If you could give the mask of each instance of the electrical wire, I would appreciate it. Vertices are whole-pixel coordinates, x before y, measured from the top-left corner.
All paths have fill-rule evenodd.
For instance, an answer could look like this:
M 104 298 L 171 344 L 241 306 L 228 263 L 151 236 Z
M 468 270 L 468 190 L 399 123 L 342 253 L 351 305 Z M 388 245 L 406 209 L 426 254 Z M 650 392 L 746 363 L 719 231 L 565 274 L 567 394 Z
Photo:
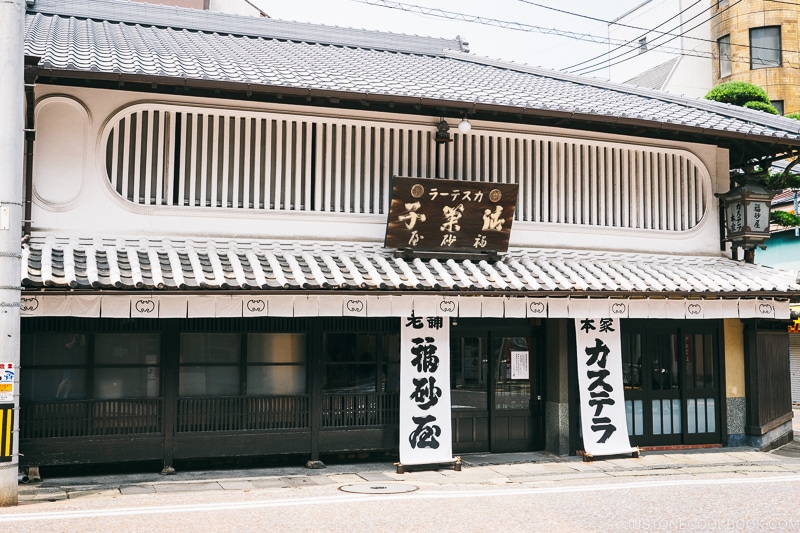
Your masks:
M 639 47 L 638 42 L 641 38 L 645 37 L 658 28 L 664 25 L 683 14 L 689 9 L 695 6 L 703 0 L 698 0 L 698 1 L 678 13 L 660 24 L 651 30 L 642 28 L 634 28 L 644 30 L 645 33 L 627 41 L 629 44 L 637 43 L 637 50 Z M 617 46 L 617 47 L 604 53 L 594 57 L 560 69 L 563 71 L 570 71 L 576 67 L 592 62 L 610 55 L 621 48 L 623 46 Z M 657 32 L 662 35 L 674 35 L 670 33 Z M 680 28 L 680 25 L 672 29 Z M 625 26 L 629 28 L 633 26 Z M 612 24 L 610 21 L 608 25 Z
M 551 35 L 602 44 L 622 45 L 626 42 L 620 39 L 611 39 L 607 37 L 536 26 L 513 21 L 508 21 L 464 13 L 447 11 L 437 8 L 432 8 L 388 0 L 350 0 L 354 2 L 419 14 L 426 16 L 462 21 L 481 25 L 492 26 L 524 32 L 539 33 L 546 35 Z M 666 48 L 663 50 L 681 53 L 679 48 Z
M 571 72 L 587 75 L 624 62 L 634 58 L 630 57 L 591 70 L 583 69 L 579 69 L 580 72 L 575 71 Z M 710 17 L 709 19 L 686 30 L 684 33 L 691 31 L 741 2 L 743 0 L 739 0 L 730 4 Z M 749 49 L 751 50 L 755 49 L 775 51 L 779 51 L 782 59 L 784 52 L 795 53 L 797 51 L 786 50 L 782 48 L 754 47 L 750 44 Z M 789 62 L 781 61 L 781 67 L 786 68 L 797 68 L 799 67 Z M 648 51 L 660 48 L 662 44 L 657 44 L 651 48 L 648 48 L 644 53 Z M 719 55 L 711 53 L 710 57 L 719 59 Z M 692 55 L 682 51 L 681 55 Z M 666 44 L 674 39 L 670 39 L 663 44 Z M 743 62 L 746 60 L 738 60 L 735 62 Z M 745 61 L 752 62 L 752 58 Z M 746 46 L 744 45 L 736 45 L 739 46 Z
M 605 68 L 609 68 L 626 60 L 633 59 L 631 57 L 612 63 L 611 62 L 627 55 L 631 51 L 627 51 L 615 56 L 609 56 L 607 60 L 603 61 L 603 65 L 596 63 L 592 65 L 588 65 L 575 70 L 568 70 L 572 73 L 591 73 Z M 649 49 L 655 49 L 676 39 L 684 36 L 690 31 L 708 22 L 721 13 L 733 6 L 735 3 L 728 6 L 723 10 L 719 10 L 712 16 L 687 30 L 683 30 L 677 35 L 670 34 L 671 38 L 657 44 L 656 43 L 661 36 L 655 38 L 653 42 L 647 44 L 651 45 L 642 53 L 646 53 Z M 706 12 L 713 8 L 709 8 L 690 18 L 687 22 L 691 21 L 699 17 L 704 16 Z M 684 21 L 670 31 L 684 27 Z M 742 0 L 738 0 L 737 3 Z
M 653 33 L 663 36 L 683 37 L 697 41 L 718 44 L 716 40 L 686 35 L 686 31 L 675 35 L 672 31 L 681 27 L 685 22 L 666 32 L 656 30 L 676 18 L 704 0 L 699 0 L 673 16 L 651 29 L 619 22 L 606 20 L 545 5 L 529 0 L 518 0 L 519 2 L 540 8 L 576 17 L 612 25 L 634 29 L 638 29 L 647 32 L 627 41 L 629 48 L 638 50 L 642 47 L 638 43 L 639 39 Z M 602 54 L 567 67 L 561 68 L 560 71 L 568 71 L 573 68 L 601 58 L 625 46 L 619 44 L 616 48 Z M 717 59 L 721 56 L 710 52 L 699 52 L 695 54 L 689 54 L 684 50 L 680 50 L 681 55 L 693 55 L 706 58 Z M 732 47 L 745 48 L 749 50 L 756 49 L 775 51 L 777 49 L 766 47 L 752 47 L 746 44 L 728 43 Z M 735 62 L 751 62 L 749 58 L 739 59 L 731 54 L 728 61 Z M 778 0 L 767 0 L 774 2 L 800 6 L 800 4 Z M 719 11 L 724 11 L 737 4 L 738 1 Z M 782 48 L 776 51 L 796 53 Z M 699 17 L 702 13 L 692 17 L 689 21 Z M 662 47 L 660 51 L 665 52 L 668 50 Z M 616 57 L 620 57 L 630 52 L 629 51 Z M 703 11 L 709 11 L 713 6 Z M 707 20 L 713 20 L 714 15 Z
M 430 17 L 464 21 L 470 23 L 532 33 L 538 33 L 600 44 L 606 44 L 631 48 L 636 50 L 640 49 L 639 44 L 628 41 L 588 34 L 530 25 L 523 23 L 445 10 L 390 0 L 350 0 L 358 3 L 418 14 Z M 716 59 L 720 56 L 714 53 L 666 46 L 665 42 L 648 49 L 652 50 L 657 49 L 661 52 L 684 56 Z M 749 59 L 737 59 L 732 53 L 730 62 L 749 62 Z M 781 66 L 785 68 L 800 68 L 800 67 L 784 61 Z M 583 74 L 587 74 L 608 68 L 604 66 Z M 609 67 L 632 58 L 628 58 L 607 66 Z M 683 34 L 667 34 L 675 38 Z M 749 49 L 747 45 L 734 45 Z M 789 50 L 781 49 L 782 52 L 792 52 Z M 704 22 L 688 30 L 694 29 Z M 705 40 L 713 43 L 717 41 Z M 768 0 L 778 2 L 781 0 Z M 770 48 L 764 49 L 775 50 Z

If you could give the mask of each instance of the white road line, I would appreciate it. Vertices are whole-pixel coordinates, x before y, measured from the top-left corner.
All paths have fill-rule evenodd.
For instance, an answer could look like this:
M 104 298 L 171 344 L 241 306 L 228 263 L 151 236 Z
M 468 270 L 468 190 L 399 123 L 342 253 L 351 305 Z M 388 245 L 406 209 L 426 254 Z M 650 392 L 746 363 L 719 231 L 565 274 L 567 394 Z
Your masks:
M 39 512 L 26 513 L 21 507 L 19 513 L 0 515 L 0 523 L 31 521 L 75 519 L 117 516 L 145 515 L 170 513 L 213 512 L 306 505 L 343 504 L 350 503 L 407 499 L 431 500 L 452 498 L 467 499 L 554 494 L 611 491 L 656 487 L 679 486 L 732 485 L 788 483 L 800 482 L 800 475 L 756 478 L 710 479 L 668 479 L 656 481 L 628 482 L 599 485 L 479 490 L 469 491 L 417 492 L 397 494 L 369 495 L 343 493 L 328 497 L 298 498 L 264 501 L 178 505 L 145 507 L 124 507 L 94 510 Z

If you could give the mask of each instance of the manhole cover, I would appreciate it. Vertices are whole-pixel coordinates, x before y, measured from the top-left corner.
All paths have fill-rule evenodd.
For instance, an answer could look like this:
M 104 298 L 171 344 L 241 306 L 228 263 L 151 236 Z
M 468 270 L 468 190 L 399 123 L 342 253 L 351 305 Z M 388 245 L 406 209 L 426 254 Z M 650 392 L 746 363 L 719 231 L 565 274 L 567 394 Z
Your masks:
M 419 488 L 413 485 L 398 483 L 359 483 L 340 487 L 340 490 L 351 493 L 372 494 L 395 494 L 415 491 Z

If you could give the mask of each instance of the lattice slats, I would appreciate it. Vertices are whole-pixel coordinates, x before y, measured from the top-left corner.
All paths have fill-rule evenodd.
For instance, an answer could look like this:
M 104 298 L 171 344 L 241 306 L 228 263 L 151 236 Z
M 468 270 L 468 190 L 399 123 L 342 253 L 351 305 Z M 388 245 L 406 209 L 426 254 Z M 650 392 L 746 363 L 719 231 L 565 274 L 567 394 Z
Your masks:
M 385 214 L 388 210 L 391 178 L 395 175 L 520 184 L 516 219 L 527 222 L 671 231 L 686 231 L 697 225 L 708 212 L 711 198 L 710 176 L 701 162 L 687 151 L 520 133 L 479 131 L 477 127 L 467 135 L 451 129 L 452 143 L 435 143 L 435 124 L 413 125 L 351 119 L 311 117 L 288 114 L 214 110 L 166 105 L 162 106 L 137 106 L 111 121 L 106 131 L 106 164 L 110 185 L 122 196 L 138 204 L 245 210 L 300 211 L 365 214 Z

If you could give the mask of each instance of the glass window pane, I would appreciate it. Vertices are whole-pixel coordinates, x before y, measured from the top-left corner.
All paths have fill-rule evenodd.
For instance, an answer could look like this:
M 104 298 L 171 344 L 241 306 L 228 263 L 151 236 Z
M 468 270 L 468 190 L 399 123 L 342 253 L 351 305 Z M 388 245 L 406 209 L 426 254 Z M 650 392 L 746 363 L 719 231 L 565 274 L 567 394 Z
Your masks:
M 691 388 L 695 382 L 694 377 L 694 337 L 689 334 L 684 334 L 684 377 L 683 382 L 686 387 Z
M 696 409 L 696 403 L 694 399 L 688 399 L 687 402 L 687 423 L 688 427 L 687 429 L 688 433 L 697 433 L 696 424 L 696 420 L 697 416 Z
M 702 335 L 694 335 L 694 368 L 695 377 L 694 388 L 703 388 L 704 384 L 705 354 L 704 350 L 703 337 Z
M 486 338 L 459 338 L 451 338 L 451 399 L 453 409 L 471 409 L 484 410 L 488 408 L 486 386 L 488 351 L 488 343 Z
M 697 420 L 697 429 L 698 433 L 706 433 L 706 415 L 707 417 L 706 408 L 706 403 L 705 399 L 697 399 L 697 411 L 698 415 Z
M 374 392 L 377 390 L 377 386 L 375 370 L 376 368 L 374 364 L 365 365 L 359 364 L 330 364 L 326 366 L 325 380 L 323 388 L 326 392 L 346 392 L 357 393 Z
M 306 367 L 290 365 L 278 366 L 268 365 L 270 366 L 249 366 L 247 377 L 247 394 L 252 395 L 293 395 L 306 393 Z
M 707 412 L 707 426 L 708 432 L 712 433 L 716 431 L 716 418 L 715 401 L 712 397 L 706 400 Z
M 622 355 L 623 377 L 623 384 L 625 389 L 641 389 L 641 360 L 642 356 L 641 347 L 641 335 L 636 334 L 622 336 Z
M 681 415 L 680 400 L 676 399 L 672 399 L 672 425 L 674 433 L 681 433 L 682 429 Z
M 530 362 L 530 344 L 527 338 L 521 337 L 505 337 L 493 341 L 495 348 L 495 409 L 530 409 L 530 377 L 522 379 L 513 379 L 512 374 L 512 352 L 526 352 Z
M 299 333 L 249 333 L 247 341 L 247 363 L 306 363 L 306 335 Z
M 234 396 L 239 394 L 240 390 L 239 380 L 240 372 L 239 367 L 221 366 L 208 367 L 198 366 L 181 367 L 179 374 L 179 396 Z
M 712 389 L 715 387 L 714 364 L 713 366 L 714 359 L 713 354 L 713 336 L 708 334 L 703 336 L 704 349 L 706 354 L 704 368 L 705 388 Z
M 109 368 L 97 368 L 94 372 L 94 399 L 141 398 L 156 398 L 160 396 L 159 376 L 157 367 L 113 367 Z
M 679 361 L 680 355 L 679 336 L 675 334 L 670 335 L 671 357 L 670 364 L 668 369 L 670 378 L 670 386 L 672 389 L 676 389 L 680 388 L 680 380 Z
M 661 404 L 661 400 L 656 399 L 651 402 L 652 417 L 653 429 L 653 435 L 660 435 L 662 432 L 662 419 Z
M 325 364 L 323 388 L 326 392 L 355 392 L 360 393 L 382 391 L 394 392 L 399 390 L 399 335 L 362 334 L 358 333 L 327 333 L 325 337 L 325 351 L 324 358 Z
M 726 77 L 731 75 L 731 56 L 730 35 L 722 36 L 718 41 L 719 55 L 719 63 L 720 77 Z
M 21 382 L 20 391 L 22 400 L 27 401 L 72 400 L 79 400 L 86 399 L 86 370 L 82 368 L 70 368 L 48 369 L 25 368 L 20 375 Z
M 399 392 L 400 384 L 400 365 L 392 363 L 393 364 L 384 365 L 384 370 L 381 379 L 382 392 Z
M 780 33 L 781 29 L 778 25 L 772 27 L 754 28 L 750 30 L 750 39 L 751 69 L 757 69 L 781 66 L 781 37 Z
M 635 432 L 636 435 L 643 435 L 644 423 L 644 415 L 643 400 L 633 400 L 633 413 Z
M 66 365 L 82 365 L 87 363 L 88 346 L 86 335 L 79 333 L 38 333 L 22 335 L 21 343 L 22 365 L 27 366 Z
M 625 403 L 626 414 L 626 418 L 628 430 L 628 434 L 629 436 L 634 434 L 633 415 L 633 408 L 631 400 L 626 400 Z
M 238 363 L 240 359 L 240 335 L 236 333 L 182 333 L 180 343 L 180 363 Z
M 663 390 L 670 389 L 677 383 L 672 373 L 674 366 L 673 361 L 676 356 L 675 343 L 675 339 L 673 335 L 654 335 L 651 336 L 653 340 L 652 351 L 652 367 L 651 386 L 652 390 Z
M 158 364 L 160 359 L 160 335 L 156 333 L 97 333 L 95 337 L 95 364 L 102 365 L 113 365 Z

